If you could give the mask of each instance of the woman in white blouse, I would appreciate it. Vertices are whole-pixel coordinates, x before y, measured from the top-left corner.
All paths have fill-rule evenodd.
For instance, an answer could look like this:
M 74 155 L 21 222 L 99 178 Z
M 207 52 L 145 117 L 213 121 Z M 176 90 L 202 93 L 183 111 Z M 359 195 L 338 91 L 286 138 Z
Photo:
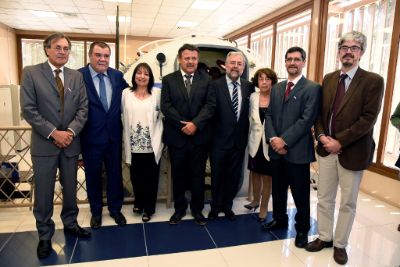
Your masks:
M 146 63 L 139 63 L 134 70 L 132 78 L 132 87 L 125 89 L 122 95 L 122 103 L 123 133 L 125 162 L 130 165 L 130 175 L 135 198 L 134 203 L 133 212 L 137 214 L 142 214 L 142 221 L 146 222 L 150 220 L 155 211 L 157 196 L 159 176 L 159 164 L 163 148 L 163 144 L 161 140 L 163 128 L 162 119 L 162 115 L 160 111 L 160 89 L 152 86 L 154 86 L 154 77 L 150 66 Z
M 249 116 L 250 122 L 250 127 L 248 145 L 249 155 L 248 168 L 250 172 L 251 181 L 253 186 L 253 201 L 245 206 L 248 210 L 256 210 L 261 205 L 258 220 L 260 222 L 264 222 L 268 211 L 268 204 L 271 191 L 272 182 L 271 181 L 271 170 L 268 153 L 268 144 L 266 143 L 264 125 L 266 111 L 269 105 L 271 89 L 273 85 L 277 83 L 277 76 L 275 72 L 268 68 L 258 69 L 252 80 L 254 85 L 259 88 L 259 91 L 253 93 L 250 97 L 250 112 Z

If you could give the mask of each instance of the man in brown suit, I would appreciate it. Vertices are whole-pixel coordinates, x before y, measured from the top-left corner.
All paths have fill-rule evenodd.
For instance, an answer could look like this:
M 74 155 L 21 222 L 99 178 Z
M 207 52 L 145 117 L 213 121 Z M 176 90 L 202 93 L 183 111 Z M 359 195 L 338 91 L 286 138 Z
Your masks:
M 319 167 L 320 175 L 318 183 L 318 202 L 317 209 L 319 237 L 306 246 L 306 250 L 312 252 L 320 251 L 324 248 L 334 246 L 333 258 L 339 264 L 345 264 L 348 258 L 345 250 L 355 216 L 358 192 L 363 172 L 372 162 L 375 145 L 373 138 L 373 128 L 380 110 L 384 87 L 383 78 L 377 74 L 363 70 L 359 66 L 359 62 L 366 49 L 366 37 L 362 33 L 354 31 L 341 36 L 338 46 L 338 56 L 342 64 L 341 69 L 324 76 L 321 107 L 315 127 L 315 135 L 318 140 L 317 152 L 319 156 Z M 341 202 L 335 232 L 333 232 L 335 203 L 338 184 L 341 189 Z

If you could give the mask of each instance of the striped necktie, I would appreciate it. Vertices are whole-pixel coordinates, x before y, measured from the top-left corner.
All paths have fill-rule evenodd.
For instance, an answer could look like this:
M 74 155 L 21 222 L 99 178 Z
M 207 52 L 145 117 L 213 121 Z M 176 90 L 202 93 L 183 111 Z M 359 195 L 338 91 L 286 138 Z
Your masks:
M 63 83 L 59 75 L 62 71 L 61 69 L 56 69 L 55 71 L 54 69 L 55 75 L 55 79 L 57 87 L 59 91 L 60 100 L 61 110 L 63 113 L 64 109 L 64 88 Z
M 236 82 L 232 82 L 233 87 L 232 96 L 232 106 L 236 117 L 238 120 L 238 111 L 239 113 L 238 107 L 239 109 L 238 102 L 238 83 Z

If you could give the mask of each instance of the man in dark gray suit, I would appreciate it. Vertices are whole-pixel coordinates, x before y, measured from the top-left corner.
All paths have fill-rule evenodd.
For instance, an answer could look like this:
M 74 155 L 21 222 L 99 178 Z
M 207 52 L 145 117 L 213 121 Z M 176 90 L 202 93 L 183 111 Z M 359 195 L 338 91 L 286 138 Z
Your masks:
M 208 220 L 215 220 L 220 212 L 224 212 L 226 218 L 230 220 L 235 220 L 235 215 L 232 210 L 233 200 L 238 192 L 243 171 L 243 164 L 245 149 L 247 145 L 249 126 L 249 98 L 251 93 L 254 92 L 254 85 L 241 77 L 245 67 L 245 56 L 240 52 L 233 51 L 228 53 L 225 63 L 226 71 L 226 75 L 217 80 L 211 81 L 211 91 L 215 95 L 216 103 L 213 125 L 214 132 L 210 157 L 211 163 L 212 178 L 211 185 L 212 197 L 211 210 L 208 215 Z
M 288 49 L 285 55 L 285 64 L 288 74 L 288 79 L 277 84 L 272 88 L 271 93 L 270 107 L 267 111 L 266 120 L 266 136 L 270 143 L 269 155 L 271 160 L 272 178 L 273 220 L 262 226 L 262 230 L 270 230 L 288 227 L 287 198 L 289 185 L 297 210 L 295 228 L 297 232 L 295 243 L 296 247 L 305 247 L 308 241 L 307 237 L 310 226 L 310 162 L 315 162 L 314 143 L 311 129 L 316 119 L 318 111 L 321 91 L 321 86 L 305 78 L 302 74 L 306 61 L 306 53 L 301 47 L 293 47 Z
M 210 120 L 214 112 L 215 104 L 215 99 L 209 92 L 209 83 L 210 77 L 207 73 L 197 70 L 199 58 L 199 48 L 189 44 L 184 44 L 178 51 L 178 59 L 181 69 L 164 77 L 162 82 L 161 101 L 161 110 L 165 117 L 164 125 L 163 140 L 168 147 L 170 157 L 173 186 L 174 207 L 175 211 L 168 222 L 172 225 L 179 223 L 186 214 L 188 204 L 184 194 L 188 187 L 191 193 L 191 201 L 190 205 L 191 211 L 196 223 L 200 225 L 205 225 L 206 221 L 202 213 L 204 206 L 204 188 L 205 170 L 211 136 L 211 129 Z
M 80 238 L 90 237 L 90 232 L 80 227 L 77 222 L 78 209 L 76 199 L 78 156 L 80 152 L 80 145 L 79 134 L 87 120 L 88 104 L 84 82 L 81 74 L 64 66 L 68 60 L 71 47 L 70 39 L 62 33 L 55 33 L 48 36 L 44 42 L 44 48 L 48 61 L 37 65 L 26 67 L 23 72 L 21 84 L 21 105 L 23 116 L 32 127 L 31 146 L 31 155 L 33 168 L 35 188 L 34 203 L 34 214 L 38 231 L 39 239 L 37 250 L 37 257 L 46 258 L 52 250 L 51 239 L 55 230 L 55 224 L 51 218 L 53 213 L 53 200 L 57 169 L 59 169 L 60 181 L 62 186 L 63 202 L 61 217 L 65 232 Z

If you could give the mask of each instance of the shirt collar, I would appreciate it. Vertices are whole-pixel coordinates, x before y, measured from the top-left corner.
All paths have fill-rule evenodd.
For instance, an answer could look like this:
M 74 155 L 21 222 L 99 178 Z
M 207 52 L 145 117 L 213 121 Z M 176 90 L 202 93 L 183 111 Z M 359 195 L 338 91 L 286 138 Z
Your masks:
M 54 73 L 54 72 L 56 69 L 60 69 L 62 74 L 63 72 L 64 74 L 64 66 L 63 66 L 59 68 L 55 67 L 52 63 L 51 64 L 49 60 L 48 63 L 53 73 Z
M 340 75 L 344 74 L 348 74 L 346 75 L 352 80 L 359 67 L 360 66 L 355 66 L 357 67 L 354 67 L 350 70 L 347 72 L 343 72 L 341 69 L 340 74 Z
M 292 80 L 287 79 L 289 80 L 286 82 L 292 82 L 294 84 L 293 87 L 296 85 L 303 76 L 302 74 L 298 76 Z
M 192 78 L 194 77 L 194 73 L 190 74 L 185 73 L 181 68 L 180 70 L 181 74 L 184 79 L 186 79 L 185 75 L 191 75 L 191 79 Z
M 92 64 L 89 64 L 89 68 L 91 75 L 92 78 L 95 78 L 99 73 L 95 71 L 91 65 Z M 107 71 L 104 73 L 103 73 L 107 78 L 108 76 L 108 75 Z
M 228 86 L 232 85 L 232 81 L 233 82 L 229 77 L 228 75 L 225 75 Z M 239 77 L 236 81 L 239 86 L 241 85 L 241 82 Z

